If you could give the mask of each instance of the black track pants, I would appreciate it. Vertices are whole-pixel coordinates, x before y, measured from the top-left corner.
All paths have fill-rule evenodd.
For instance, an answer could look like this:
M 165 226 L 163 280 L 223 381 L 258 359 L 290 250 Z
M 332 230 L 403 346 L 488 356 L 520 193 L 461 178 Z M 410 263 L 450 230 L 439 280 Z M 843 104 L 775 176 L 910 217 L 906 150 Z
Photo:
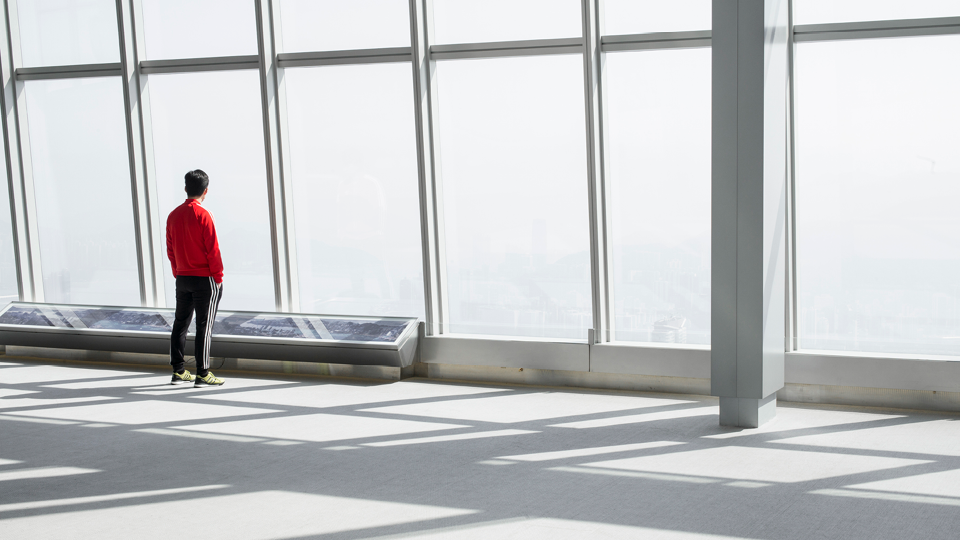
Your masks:
M 195 352 L 197 376 L 205 377 L 210 367 L 210 339 L 219 302 L 222 296 L 222 284 L 217 285 L 212 277 L 186 276 L 177 276 L 176 281 L 176 309 L 171 338 L 171 364 L 175 372 L 184 368 L 184 352 L 187 333 L 195 310 L 196 312 L 196 327 Z

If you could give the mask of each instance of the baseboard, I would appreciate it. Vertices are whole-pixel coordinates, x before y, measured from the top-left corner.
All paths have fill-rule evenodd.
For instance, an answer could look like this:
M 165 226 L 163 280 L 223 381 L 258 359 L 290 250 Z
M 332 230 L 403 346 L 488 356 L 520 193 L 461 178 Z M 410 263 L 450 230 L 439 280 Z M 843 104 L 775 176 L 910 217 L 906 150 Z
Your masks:
M 600 373 L 579 371 L 535 369 L 507 367 L 481 366 L 434 363 L 416 364 L 416 376 L 439 380 L 453 380 L 502 384 L 519 384 L 535 386 L 565 387 L 624 391 L 655 392 L 706 395 L 710 393 L 710 379 L 624 374 Z
M 939 391 L 843 386 L 819 385 L 788 383 L 777 394 L 778 401 L 786 402 L 859 406 L 906 409 L 945 412 L 960 412 L 960 392 L 947 392 Z

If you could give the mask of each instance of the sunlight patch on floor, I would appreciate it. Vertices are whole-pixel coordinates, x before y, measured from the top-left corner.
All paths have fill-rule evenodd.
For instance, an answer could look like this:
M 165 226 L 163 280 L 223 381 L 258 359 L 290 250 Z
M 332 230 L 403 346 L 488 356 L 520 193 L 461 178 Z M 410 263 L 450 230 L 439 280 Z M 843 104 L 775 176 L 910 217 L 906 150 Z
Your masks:
M 201 420 L 259 414 L 277 413 L 283 411 L 245 407 L 235 407 L 194 403 L 183 403 L 172 401 L 164 401 L 144 400 L 146 401 L 123 402 L 39 410 L 11 412 L 6 414 L 40 418 L 135 425 L 172 422 L 194 422 Z
M 92 368 L 88 369 L 45 365 L 37 365 L 33 366 L 27 366 L 7 368 L 2 371 L 2 380 L 0 380 L 3 384 L 24 384 L 75 380 L 120 377 L 128 377 L 134 375 L 145 375 L 149 373 L 138 373 L 127 371 L 120 371 Z
M 557 424 L 549 427 L 582 429 L 597 428 L 676 419 L 706 416 L 719 416 L 719 406 L 701 407 L 623 416 Z
M 0 512 L 5 512 L 59 507 L 133 499 L 191 493 L 228 488 L 230 485 L 210 485 L 206 486 L 195 486 L 180 488 L 134 492 L 82 497 L 13 503 L 0 505 Z
M 101 472 L 100 470 L 75 467 L 40 467 L 34 468 L 7 470 L 0 471 L 0 481 L 30 480 L 35 479 L 69 476 Z
M 265 438 L 301 440 L 311 442 L 323 442 L 378 437 L 384 437 L 405 434 L 464 428 L 469 426 L 450 424 L 341 415 L 321 414 L 287 416 L 277 418 L 244 420 L 179 427 L 175 429 Z
M 207 540 L 223 537 L 228 529 L 230 540 L 275 540 L 345 532 L 473 514 L 472 510 L 280 491 L 260 491 L 250 493 L 194 498 L 187 501 L 170 501 L 15 518 L 2 521 L 4 536 L 11 538 L 43 538 L 49 540 L 77 537 L 77 531 L 83 531 L 83 537 L 101 540 L 136 538 L 140 540 L 196 539 Z M 188 511 L 186 520 L 172 517 L 184 515 L 184 508 L 203 508 L 213 519 L 193 519 Z
M 751 481 L 785 483 L 802 482 L 928 463 L 922 460 L 802 451 L 736 446 L 713 448 L 662 454 L 591 463 L 584 465 L 589 467 L 709 477 Z
M 607 454 L 659 448 L 685 444 L 686 443 L 667 441 L 655 441 L 649 442 L 599 447 L 595 447 L 547 452 L 499 457 L 495 459 L 518 461 L 536 462 L 583 457 Z
M 960 421 L 952 419 L 940 419 L 888 426 L 839 431 L 834 433 L 828 433 L 796 437 L 774 441 L 775 443 L 865 450 L 881 450 L 889 452 L 897 452 L 960 457 Z
M 596 394 L 584 394 L 560 392 L 536 392 L 457 400 L 393 406 L 365 409 L 364 412 L 386 413 L 469 421 L 501 423 L 515 423 L 613 412 L 617 411 L 692 403 L 688 401 L 642 397 Z
M 376 385 L 340 384 L 332 383 L 311 385 L 294 388 L 259 390 L 254 391 L 196 396 L 198 399 L 241 402 L 267 405 L 327 408 L 418 399 L 426 399 L 506 392 L 506 389 L 402 381 L 397 383 Z
M 483 540 L 500 539 L 546 540 L 583 540 L 588 539 L 623 540 L 732 540 L 738 537 L 723 536 L 692 532 L 649 528 L 615 524 L 561 519 L 533 517 L 501 520 L 493 522 L 484 522 L 430 531 L 417 532 L 390 536 L 391 539 Z

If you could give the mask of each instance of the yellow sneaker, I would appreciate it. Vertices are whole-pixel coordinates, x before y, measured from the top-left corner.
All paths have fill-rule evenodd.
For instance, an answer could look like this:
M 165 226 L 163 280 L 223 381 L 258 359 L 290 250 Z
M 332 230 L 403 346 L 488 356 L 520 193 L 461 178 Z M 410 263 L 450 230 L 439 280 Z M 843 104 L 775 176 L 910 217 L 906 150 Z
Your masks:
M 192 382 L 197 378 L 187 370 L 183 370 L 185 372 L 181 373 L 174 372 L 170 384 L 175 385 Z
M 196 377 L 194 387 L 220 386 L 224 384 L 224 379 L 218 378 L 211 372 L 208 372 L 206 376 L 202 377 Z

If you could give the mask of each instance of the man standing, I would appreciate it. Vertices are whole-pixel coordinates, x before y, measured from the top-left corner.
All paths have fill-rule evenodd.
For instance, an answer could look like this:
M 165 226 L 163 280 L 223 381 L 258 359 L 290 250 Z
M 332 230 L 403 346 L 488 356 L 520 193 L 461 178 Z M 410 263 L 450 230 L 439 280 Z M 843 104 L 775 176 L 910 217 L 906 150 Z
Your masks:
M 168 215 L 166 233 L 167 251 L 176 281 L 176 309 L 171 338 L 171 363 L 174 372 L 170 384 L 180 384 L 193 381 L 195 387 L 218 386 L 224 384 L 225 380 L 215 377 L 210 370 L 210 341 L 217 309 L 222 293 L 223 266 L 213 216 L 201 206 L 208 192 L 209 177 L 200 169 L 186 173 L 185 180 L 186 201 Z M 196 330 L 195 355 L 197 372 L 196 377 L 184 368 L 184 351 L 187 333 L 194 311 L 196 311 Z

